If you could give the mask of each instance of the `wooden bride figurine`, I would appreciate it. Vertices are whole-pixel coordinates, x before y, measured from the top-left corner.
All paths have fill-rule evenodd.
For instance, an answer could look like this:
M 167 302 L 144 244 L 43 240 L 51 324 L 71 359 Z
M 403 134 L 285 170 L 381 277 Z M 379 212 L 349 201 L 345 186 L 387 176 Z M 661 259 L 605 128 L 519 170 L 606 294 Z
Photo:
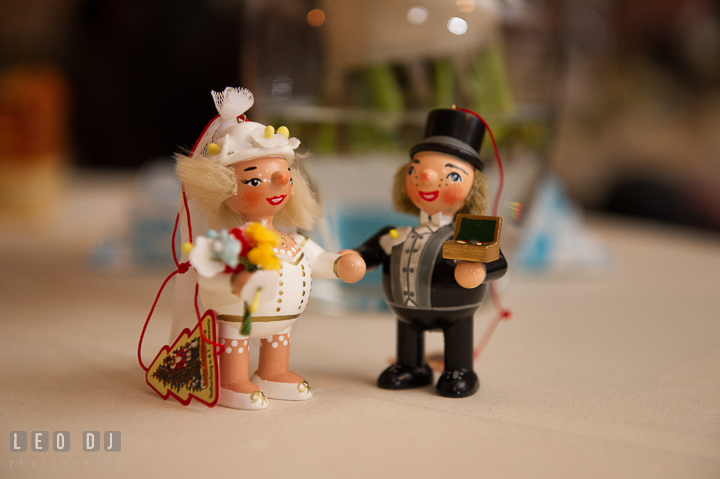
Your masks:
M 347 282 L 358 282 L 365 274 L 365 263 L 358 254 L 341 255 L 327 252 L 311 240 L 297 233 L 287 233 L 296 228 L 310 229 L 322 211 L 295 159 L 295 150 L 301 142 L 290 136 L 286 127 L 275 128 L 247 120 L 245 113 L 253 103 L 252 93 L 245 89 L 228 87 L 222 92 L 212 92 L 219 115 L 207 126 L 191 155 L 178 154 L 176 171 L 186 193 L 192 214 L 191 226 L 195 231 L 230 230 L 256 222 L 279 237 L 279 242 L 273 252 L 281 264 L 278 270 L 243 271 L 235 274 L 221 272 L 204 278 L 200 267 L 195 266 L 200 298 L 204 307 L 217 313 L 218 337 L 223 348 L 219 358 L 219 405 L 241 409 L 265 409 L 268 399 L 304 400 L 312 398 L 312 390 L 305 380 L 288 369 L 292 327 L 307 305 L 312 286 L 312 278 L 339 278 Z M 261 338 L 258 370 L 249 378 L 249 338 Z M 260 287 L 259 307 L 252 315 L 251 332 L 242 331 L 244 310 Z

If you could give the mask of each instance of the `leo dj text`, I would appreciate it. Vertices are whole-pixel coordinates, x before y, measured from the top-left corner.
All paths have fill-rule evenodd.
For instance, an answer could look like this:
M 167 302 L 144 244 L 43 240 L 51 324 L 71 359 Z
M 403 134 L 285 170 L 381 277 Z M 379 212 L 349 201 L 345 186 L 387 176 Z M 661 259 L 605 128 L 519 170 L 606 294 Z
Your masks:
M 11 452 L 20 452 L 27 451 L 29 443 L 31 451 L 38 452 L 44 452 L 49 450 L 51 446 L 54 451 L 59 452 L 65 452 L 70 451 L 71 443 L 70 431 L 54 431 L 50 440 L 50 434 L 46 431 L 32 431 L 28 437 L 28 431 L 11 431 L 10 436 L 10 448 Z M 102 444 L 102 450 L 109 452 L 117 452 L 121 451 L 121 435 L 120 431 L 105 431 L 102 437 L 99 431 L 84 431 L 81 440 L 82 447 L 84 452 L 99 452 Z

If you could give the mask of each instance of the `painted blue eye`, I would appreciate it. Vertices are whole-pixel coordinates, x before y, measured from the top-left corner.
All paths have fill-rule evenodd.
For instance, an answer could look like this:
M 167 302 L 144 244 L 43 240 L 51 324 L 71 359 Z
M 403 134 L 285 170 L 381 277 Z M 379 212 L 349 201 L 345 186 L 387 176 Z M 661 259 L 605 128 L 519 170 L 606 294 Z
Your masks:
M 447 177 L 448 179 L 453 182 L 460 182 L 462 181 L 462 177 L 457 173 L 456 172 L 452 172 L 447 175 Z
M 258 178 L 253 178 L 249 180 L 241 180 L 241 183 L 245 184 L 249 184 L 252 186 L 258 186 L 263 182 Z
M 412 175 L 415 171 L 414 165 L 411 165 L 408 170 L 408 175 Z

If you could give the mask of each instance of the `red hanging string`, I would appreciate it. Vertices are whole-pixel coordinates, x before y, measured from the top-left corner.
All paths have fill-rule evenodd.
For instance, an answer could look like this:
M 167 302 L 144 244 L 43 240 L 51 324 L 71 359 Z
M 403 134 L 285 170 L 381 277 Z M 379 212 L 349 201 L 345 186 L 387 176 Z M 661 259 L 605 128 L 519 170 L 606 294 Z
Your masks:
M 499 170 L 499 185 L 493 202 L 492 213 L 493 216 L 497 216 L 497 213 L 499 201 L 504 184 L 504 171 L 494 136 L 487 122 L 478 114 L 470 110 L 461 108 L 457 108 L 458 111 L 469 113 L 475 116 L 484 124 L 492 142 Z
M 491 300 L 498 314 L 487 327 L 475 348 L 473 354 L 473 359 L 476 360 L 480 355 L 487 345 L 495 330 L 500 321 L 511 319 L 512 315 L 511 310 L 503 308 L 497 291 L 496 282 L 490 283 L 490 290 Z M 497 216 L 499 202 L 504 184 L 504 172 L 501 159 L 498 150 L 495 138 L 487 122 L 479 115 L 471 110 L 459 108 L 457 110 L 469 113 L 475 116 L 484 124 L 492 142 L 499 171 L 499 185 L 493 202 L 492 211 L 492 216 Z
M 167 283 L 174 275 L 179 273 L 179 270 L 175 270 L 166 278 L 158 292 L 153 303 L 146 320 L 139 340 L 137 353 L 138 361 L 141 367 L 145 371 L 149 370 L 144 364 L 141 357 L 141 349 L 144 338 L 145 333 L 148 325 L 160 296 L 164 288 Z
M 190 151 L 189 157 L 192 157 L 200 141 L 209 127 L 220 115 L 216 114 L 206 125 Z
M 198 292 L 199 288 L 196 280 L 194 296 L 194 307 L 196 314 L 198 325 L 198 329 L 203 340 L 207 343 L 217 347 L 222 347 L 222 345 L 212 341 L 205 337 L 201 324 L 202 322 L 198 306 Z M 183 202 L 186 213 L 186 217 L 188 229 L 189 242 L 193 245 L 193 236 L 187 197 L 183 187 L 182 194 Z M 221 115 L 217 114 L 206 125 L 193 146 L 188 157 L 193 157 L 194 154 L 200 141 L 209 127 Z
M 148 369 L 142 361 L 141 354 L 141 349 L 145 333 L 148 325 L 161 294 L 169 280 L 176 274 L 183 274 L 187 272 L 190 266 L 189 262 L 182 263 L 178 263 L 175 246 L 175 241 L 179 220 L 179 213 L 177 213 L 172 236 L 172 248 L 173 258 L 177 269 L 169 274 L 162 284 L 158 292 L 152 305 L 143 327 L 138 345 L 137 355 L 139 363 L 143 370 L 147 371 Z
M 190 266 L 189 262 L 179 263 L 175 245 L 176 235 L 179 223 L 180 213 L 178 212 L 176 218 L 172 235 L 171 246 L 173 259 L 177 269 L 169 274 L 162 284 L 157 294 L 144 324 L 139 340 L 137 354 L 139 364 L 144 371 L 149 370 L 144 364 L 141 357 L 141 349 L 147 327 L 152 316 L 161 294 L 169 280 L 177 274 L 183 274 L 187 272 Z M 195 290 L 194 305 L 198 322 L 199 330 L 203 340 L 212 345 L 218 347 L 222 347 L 222 345 L 211 341 L 204 336 L 201 325 L 201 319 L 197 303 L 198 295 L 198 286 L 196 281 Z M 187 198 L 184 189 L 182 189 L 182 195 L 188 229 L 189 243 L 193 244 L 192 228 Z M 216 115 L 207 124 L 191 149 L 189 156 L 192 157 L 201 139 L 209 127 L 220 115 Z
M 189 240 L 190 244 L 193 244 L 193 237 L 187 198 L 183 187 L 182 194 L 183 202 L 186 214 L 186 218 L 188 227 L 188 232 Z M 189 157 L 193 157 L 199 143 L 202 138 L 207 130 L 211 125 L 220 115 L 218 114 L 213 117 L 206 125 L 194 144 L 189 154 Z M 175 254 L 174 239 L 173 240 L 173 254 Z
M 176 233 L 179 221 L 180 214 L 179 211 L 176 217 L 173 233 L 172 236 L 172 245 L 171 245 L 174 263 L 175 263 L 176 267 L 179 267 L 179 263 L 177 257 L 175 245 L 175 241 Z
M 206 338 L 203 332 L 201 324 L 202 318 L 201 318 L 198 306 L 198 297 L 199 287 L 196 281 L 194 296 L 194 306 L 198 322 L 199 327 L 198 329 L 202 338 L 205 342 L 214 346 L 218 348 L 223 348 L 223 345 L 210 340 Z
M 183 200 L 186 213 L 186 217 L 188 229 L 189 244 L 193 244 L 193 240 L 192 227 L 191 223 L 187 198 L 183 187 L 182 194 Z

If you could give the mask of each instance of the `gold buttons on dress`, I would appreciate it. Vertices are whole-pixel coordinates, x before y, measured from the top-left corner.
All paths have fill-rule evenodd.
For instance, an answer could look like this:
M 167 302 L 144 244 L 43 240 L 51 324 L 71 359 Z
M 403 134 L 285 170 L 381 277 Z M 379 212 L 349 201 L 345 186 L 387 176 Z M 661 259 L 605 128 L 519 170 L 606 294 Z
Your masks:
M 280 303 L 282 303 L 282 299 L 278 298 L 277 302 Z
M 279 286 L 283 286 L 283 281 L 279 281 Z
M 280 312 L 281 308 L 279 307 L 277 307 L 276 310 L 276 312 Z
M 306 285 L 306 283 L 304 280 L 303 282 L 303 287 L 307 286 Z
M 305 296 L 306 292 L 304 290 L 302 293 L 302 296 Z

